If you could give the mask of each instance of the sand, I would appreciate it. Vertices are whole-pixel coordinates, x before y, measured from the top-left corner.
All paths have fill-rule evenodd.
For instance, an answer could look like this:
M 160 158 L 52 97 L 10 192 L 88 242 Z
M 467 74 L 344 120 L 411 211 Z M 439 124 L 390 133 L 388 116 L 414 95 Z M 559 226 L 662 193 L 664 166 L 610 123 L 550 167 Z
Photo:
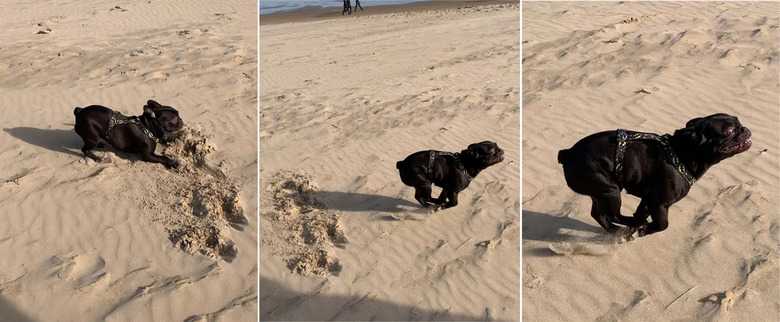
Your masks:
M 67 4 L 3 2 L 0 17 L 0 108 L 0 164 L 0 254 L 0 316 L 13 320 L 68 321 L 252 321 L 257 317 L 257 78 L 256 3 L 237 1 L 150 1 L 142 3 L 102 0 Z M 182 162 L 179 171 L 168 170 L 164 166 L 140 161 L 137 156 L 107 148 L 96 150 L 105 160 L 99 164 L 82 156 L 82 140 L 73 132 L 74 108 L 98 103 L 127 115 L 139 115 L 148 98 L 177 108 L 186 125 L 178 141 L 157 150 Z
M 780 5 L 767 2 L 523 2 L 522 68 L 523 72 L 522 274 L 523 320 L 532 321 L 775 321 L 779 320 L 778 242 L 778 123 L 778 29 Z M 668 230 L 622 244 L 605 237 L 602 230 L 590 216 L 590 198 L 575 194 L 566 185 L 555 154 L 590 133 L 621 128 L 664 134 L 682 127 L 689 119 L 721 112 L 734 115 L 753 132 L 753 148 L 712 167 L 694 186 L 687 197 L 670 207 Z M 632 214 L 639 200 L 624 195 L 622 213 Z
M 260 230 L 259 303 L 261 320 L 517 320 L 520 316 L 520 163 L 520 64 L 519 5 L 498 3 L 485 6 L 474 4 L 453 8 L 431 8 L 372 15 L 355 14 L 345 18 L 307 21 L 284 20 L 260 25 L 260 172 Z M 483 140 L 492 140 L 505 150 L 505 161 L 481 172 L 459 196 L 459 206 L 430 214 L 415 203 L 413 189 L 401 183 L 395 163 L 413 152 L 431 149 L 456 152 Z

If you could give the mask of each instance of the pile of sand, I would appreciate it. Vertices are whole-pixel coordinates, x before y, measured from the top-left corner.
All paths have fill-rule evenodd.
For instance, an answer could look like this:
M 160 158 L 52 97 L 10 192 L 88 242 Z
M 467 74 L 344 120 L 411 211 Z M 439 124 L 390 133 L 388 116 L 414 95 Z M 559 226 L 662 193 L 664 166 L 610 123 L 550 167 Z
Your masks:
M 289 268 L 293 271 L 306 276 L 310 274 L 324 275 L 331 274 L 337 275 L 341 271 L 342 267 L 338 260 L 329 254 L 328 249 L 334 246 L 340 247 L 347 242 L 339 222 L 340 214 L 330 209 L 316 197 L 317 186 L 312 180 L 311 176 L 290 171 L 279 171 L 273 177 L 267 190 L 270 194 L 274 211 L 268 215 L 274 219 L 274 223 L 279 229 L 274 229 L 281 234 L 281 238 L 289 242 L 289 247 L 284 248 L 278 253 L 285 258 Z
M 223 163 L 212 164 L 210 158 L 217 148 L 209 141 L 208 135 L 193 127 L 185 127 L 177 140 L 170 144 L 159 147 L 162 154 L 177 158 L 180 164 L 177 178 L 170 182 L 170 197 L 174 197 L 174 203 L 169 203 L 170 211 L 160 219 L 166 226 L 166 230 L 175 246 L 191 254 L 199 252 L 210 258 L 221 258 L 229 262 L 236 256 L 237 250 L 230 239 L 227 230 L 228 225 L 240 230 L 247 222 L 239 203 L 240 186 L 237 180 L 230 177 Z
M 146 187 L 142 192 L 142 196 L 132 200 L 147 216 L 151 222 L 162 224 L 172 244 L 190 254 L 200 253 L 210 258 L 231 261 L 238 252 L 229 236 L 228 226 L 241 230 L 247 221 L 239 204 L 241 187 L 238 179 L 231 177 L 225 164 L 211 161 L 211 157 L 217 149 L 209 140 L 210 136 L 199 129 L 198 123 L 184 126 L 175 142 L 158 145 L 156 152 L 179 161 L 179 168 L 175 170 L 164 170 L 159 164 L 129 161 L 125 158 L 113 156 L 111 152 L 106 152 L 107 158 L 117 168 L 109 170 L 103 169 L 99 173 L 110 172 L 115 176 L 134 181 Z

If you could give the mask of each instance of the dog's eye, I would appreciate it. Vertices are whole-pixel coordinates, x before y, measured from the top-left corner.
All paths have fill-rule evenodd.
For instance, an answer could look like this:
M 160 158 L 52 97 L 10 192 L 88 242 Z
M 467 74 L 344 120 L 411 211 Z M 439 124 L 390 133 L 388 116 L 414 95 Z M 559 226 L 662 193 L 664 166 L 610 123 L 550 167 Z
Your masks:
M 724 133 L 725 134 L 727 134 L 728 135 L 733 133 L 734 132 L 734 128 L 729 128 L 725 130 Z

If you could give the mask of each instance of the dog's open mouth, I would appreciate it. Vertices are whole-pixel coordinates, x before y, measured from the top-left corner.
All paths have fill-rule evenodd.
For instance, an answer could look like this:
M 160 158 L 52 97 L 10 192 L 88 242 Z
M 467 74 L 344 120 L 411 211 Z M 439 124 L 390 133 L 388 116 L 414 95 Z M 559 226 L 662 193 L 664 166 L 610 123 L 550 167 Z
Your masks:
M 496 164 L 502 162 L 504 159 L 504 153 L 503 151 L 500 151 L 494 155 L 495 156 L 487 160 L 487 163 L 491 164 Z
M 752 145 L 752 138 L 749 136 L 740 141 L 723 147 L 721 150 L 722 153 L 733 154 L 735 154 L 743 152 L 749 149 Z

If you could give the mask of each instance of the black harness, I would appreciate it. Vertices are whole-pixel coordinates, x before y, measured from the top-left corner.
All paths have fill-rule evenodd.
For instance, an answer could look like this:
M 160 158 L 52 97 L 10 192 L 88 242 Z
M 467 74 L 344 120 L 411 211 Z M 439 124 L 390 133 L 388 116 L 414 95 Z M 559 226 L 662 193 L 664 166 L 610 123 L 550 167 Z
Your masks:
M 468 173 L 463 165 L 459 159 L 459 153 L 444 152 L 431 150 L 429 152 L 429 164 L 427 172 L 428 179 L 432 178 L 432 174 L 434 158 L 438 155 L 439 156 L 450 156 L 454 158 L 456 165 L 461 172 L 467 177 L 470 182 L 474 178 Z
M 683 177 L 690 187 L 695 183 L 695 179 L 686 168 L 674 152 L 669 141 L 671 135 L 667 134 L 662 136 L 650 133 L 636 133 L 630 136 L 627 135 L 626 130 L 622 129 L 618 129 L 616 132 L 617 140 L 617 149 L 615 159 L 615 166 L 614 171 L 620 180 L 622 180 L 623 159 L 628 141 L 641 140 L 653 140 L 661 144 L 673 166 L 682 177 Z
M 140 130 L 157 143 L 160 143 L 159 139 L 148 129 L 141 124 L 138 116 L 134 116 L 127 118 L 129 119 L 120 120 L 115 117 L 119 114 L 115 111 L 112 111 L 109 120 L 108 129 L 105 136 L 105 139 L 108 140 L 113 129 L 115 125 L 127 124 L 132 123 L 138 126 Z

